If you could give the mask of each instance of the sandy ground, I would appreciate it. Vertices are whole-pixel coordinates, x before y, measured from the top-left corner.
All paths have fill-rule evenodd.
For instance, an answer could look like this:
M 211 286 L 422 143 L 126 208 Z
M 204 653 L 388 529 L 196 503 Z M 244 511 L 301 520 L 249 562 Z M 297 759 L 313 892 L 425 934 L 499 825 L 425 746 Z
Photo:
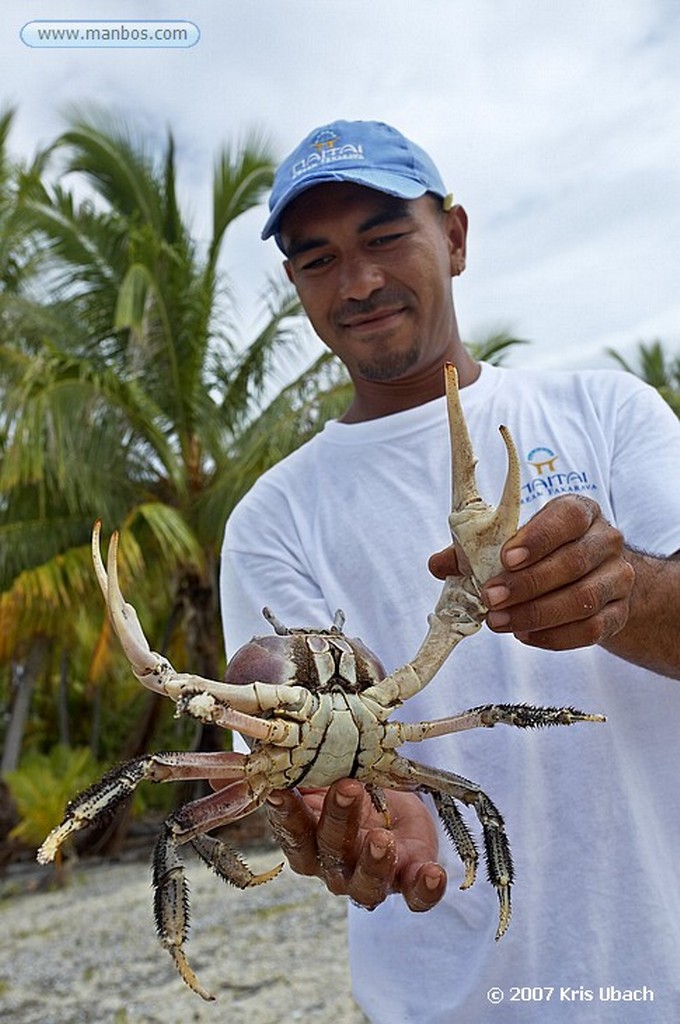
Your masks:
M 227 886 L 196 861 L 187 862 L 191 888 L 192 926 L 186 950 L 198 977 L 217 999 L 209 1004 L 190 991 L 178 977 L 168 954 L 158 945 L 153 922 L 149 864 L 144 861 L 118 864 L 84 862 L 75 868 L 71 885 L 67 889 L 26 893 L 5 880 L 0 907 L 0 1020 L 24 1024 L 188 1024 L 227 1021 L 231 1024 L 276 1024 L 295 1021 L 364 1024 L 365 1020 L 351 998 L 347 962 L 344 900 L 329 896 L 316 880 L 296 877 L 287 869 L 269 884 L 243 892 Z M 267 870 L 277 862 L 276 850 L 249 851 L 246 858 L 255 871 Z

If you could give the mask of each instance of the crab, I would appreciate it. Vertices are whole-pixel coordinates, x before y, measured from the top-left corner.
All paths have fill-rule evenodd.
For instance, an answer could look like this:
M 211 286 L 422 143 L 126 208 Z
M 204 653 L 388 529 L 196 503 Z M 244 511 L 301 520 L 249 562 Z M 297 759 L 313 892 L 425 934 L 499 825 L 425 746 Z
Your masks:
M 513 866 L 503 818 L 489 796 L 475 783 L 455 773 L 408 759 L 397 752 L 402 744 L 465 730 L 502 724 L 519 728 L 604 721 L 604 716 L 566 707 L 535 707 L 524 704 L 494 704 L 475 707 L 438 720 L 409 723 L 391 720 L 394 711 L 431 681 L 458 643 L 481 628 L 487 612 L 480 595 L 483 584 L 501 570 L 500 548 L 517 531 L 520 493 L 519 459 L 508 428 L 500 427 L 508 458 L 508 472 L 498 508 L 485 503 L 478 494 L 475 471 L 476 460 L 461 407 L 455 366 L 448 364 L 445 372 L 452 459 L 453 502 L 448 525 L 466 568 L 465 576 L 448 577 L 428 622 L 427 634 L 413 659 L 387 676 L 377 657 L 358 639 L 345 636 L 341 610 L 329 628 L 289 628 L 264 608 L 274 633 L 251 640 L 231 657 L 223 683 L 176 671 L 166 658 L 150 649 L 135 611 L 120 592 L 117 569 L 118 533 L 111 536 L 106 567 L 100 551 L 100 523 L 95 524 L 92 541 L 93 563 L 112 624 L 136 677 L 143 685 L 176 701 L 176 712 L 241 733 L 247 740 L 251 752 L 163 752 L 146 755 L 119 765 L 68 804 L 63 822 L 50 833 L 38 851 L 38 861 L 48 863 L 70 834 L 105 817 L 143 781 L 220 780 L 222 789 L 178 808 L 164 821 L 153 857 L 155 919 L 160 942 L 168 950 L 183 980 L 204 999 L 213 998 L 198 980 L 183 950 L 188 931 L 188 894 L 179 847 L 186 844 L 224 880 L 244 889 L 274 879 L 283 865 L 256 875 L 230 846 L 209 832 L 254 812 L 273 790 L 299 786 L 326 787 L 345 776 L 361 780 L 390 827 L 384 788 L 428 794 L 464 867 L 463 890 L 474 883 L 479 856 L 473 835 L 458 805 L 472 808 L 481 829 L 489 882 L 496 889 L 500 906 L 496 938 L 503 936 L 510 922 Z

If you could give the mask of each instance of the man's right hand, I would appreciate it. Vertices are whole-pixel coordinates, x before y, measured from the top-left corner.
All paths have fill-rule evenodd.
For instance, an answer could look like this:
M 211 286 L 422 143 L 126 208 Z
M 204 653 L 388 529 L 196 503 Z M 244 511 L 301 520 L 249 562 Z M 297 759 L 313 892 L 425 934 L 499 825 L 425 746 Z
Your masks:
M 267 805 L 271 827 L 293 870 L 299 874 L 320 877 L 332 893 L 349 896 L 353 902 L 370 910 L 376 908 L 390 893 L 401 893 L 409 908 L 416 912 L 427 911 L 438 903 L 446 889 L 446 873 L 437 860 L 438 842 L 434 819 L 424 802 L 415 794 L 389 790 L 385 793 L 390 815 L 390 828 L 385 827 L 384 816 L 376 810 L 363 785 L 354 779 L 344 779 L 323 790 L 278 790 L 269 795 Z

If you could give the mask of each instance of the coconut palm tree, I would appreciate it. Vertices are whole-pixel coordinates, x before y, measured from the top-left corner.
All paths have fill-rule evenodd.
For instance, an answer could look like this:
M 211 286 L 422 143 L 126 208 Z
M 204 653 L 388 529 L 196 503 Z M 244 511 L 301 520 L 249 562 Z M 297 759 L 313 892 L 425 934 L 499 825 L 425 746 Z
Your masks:
M 102 514 L 107 527 L 125 525 L 122 568 L 128 591 L 150 616 L 152 640 L 160 649 L 162 633 L 183 638 L 177 660 L 203 675 L 219 676 L 221 660 L 216 594 L 216 554 L 229 507 L 259 471 L 307 437 L 343 401 L 344 373 L 324 359 L 272 400 L 266 387 L 285 354 L 299 348 L 297 299 L 281 286 L 271 290 L 263 328 L 248 346 L 234 335 L 229 288 L 219 266 L 225 239 L 234 220 L 260 201 L 271 182 L 273 162 L 267 146 L 256 136 L 218 155 L 213 176 L 211 236 L 205 245 L 197 244 L 178 202 L 175 143 L 169 134 L 159 160 L 131 130 L 100 116 L 78 116 L 51 148 L 49 159 L 62 161 L 65 173 L 54 183 L 43 177 L 23 192 L 13 214 L 25 237 L 38 242 L 40 275 L 28 298 L 12 307 L 17 333 L 0 338 L 0 385 L 7 400 L 0 422 L 3 455 L 0 479 L 0 620 L 10 641 L 0 657 L 13 658 L 38 631 L 55 639 L 74 636 L 64 619 L 76 624 L 83 603 L 99 610 L 88 565 L 87 542 L 93 519 Z M 267 430 L 277 433 L 279 446 L 264 445 L 253 458 L 259 417 L 266 415 Z M 137 739 L 145 745 L 153 715 Z

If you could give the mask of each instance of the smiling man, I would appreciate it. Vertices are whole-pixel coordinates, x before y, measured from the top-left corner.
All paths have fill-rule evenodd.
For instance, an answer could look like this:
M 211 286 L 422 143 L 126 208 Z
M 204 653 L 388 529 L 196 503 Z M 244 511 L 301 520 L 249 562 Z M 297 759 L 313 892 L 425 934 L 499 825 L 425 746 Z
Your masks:
M 680 693 L 680 431 L 677 420 L 653 389 L 621 371 L 550 372 L 503 369 L 475 362 L 461 343 L 450 282 L 465 269 L 467 216 L 451 199 L 429 156 L 393 128 L 379 122 L 337 122 L 312 132 L 277 170 L 264 237 L 274 236 L 313 327 L 349 369 L 355 396 L 343 417 L 262 477 L 233 513 L 226 530 L 222 563 L 222 607 L 228 652 L 263 630 L 259 610 L 267 603 L 285 623 L 322 627 L 343 607 L 349 633 L 363 637 L 390 672 L 415 654 L 440 587 L 425 565 L 439 576 L 457 573 L 456 553 L 445 545 L 451 482 L 442 365 L 451 360 L 459 371 L 462 404 L 478 456 L 480 492 L 494 501 L 506 470 L 496 427 L 507 423 L 522 455 L 524 505 L 520 529 L 502 550 L 504 571 L 483 588 L 488 627 L 462 644 L 431 684 L 404 705 L 399 717 L 427 720 L 486 702 L 569 703 L 608 715 L 607 726 L 557 734 L 496 730 L 430 739 L 414 756 L 479 781 L 504 813 L 517 871 L 515 914 L 506 937 L 494 944 L 495 894 L 482 880 L 463 894 L 456 890 L 462 871 L 427 802 L 414 794 L 389 792 L 390 830 L 355 779 L 344 779 L 322 792 L 283 792 L 270 797 L 270 818 L 292 867 L 350 896 L 350 953 L 355 996 L 372 1022 L 428 1024 L 499 1022 L 498 992 L 504 1021 L 551 1021 L 561 991 L 594 992 L 590 1020 L 620 1022 L 621 1008 L 598 991 L 653 991 L 655 1024 L 671 1024 L 680 1016 L 680 894 L 674 866 L 680 835 L 675 775 Z M 535 485 L 537 452 L 550 451 L 551 473 L 564 481 L 559 498 Z M 626 1004 L 626 1022 L 649 1022 L 649 1006 Z

